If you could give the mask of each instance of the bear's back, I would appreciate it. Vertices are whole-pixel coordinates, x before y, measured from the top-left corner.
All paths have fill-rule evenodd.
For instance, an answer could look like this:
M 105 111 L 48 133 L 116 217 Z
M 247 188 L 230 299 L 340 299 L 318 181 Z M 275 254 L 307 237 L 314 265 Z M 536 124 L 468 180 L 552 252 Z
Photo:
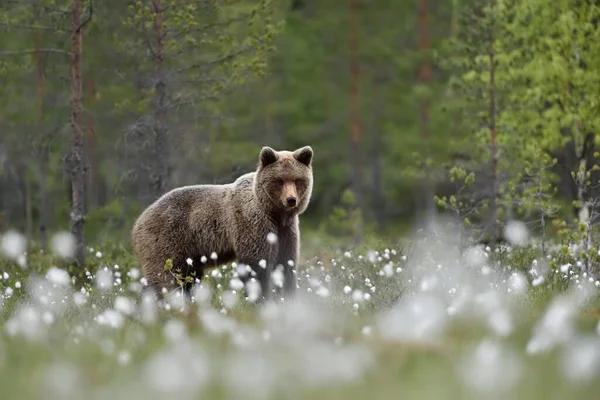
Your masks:
M 194 262 L 203 256 L 208 258 L 215 251 L 220 263 L 233 259 L 232 236 L 235 232 L 234 219 L 235 213 L 252 201 L 253 172 L 240 177 L 234 182 L 222 185 L 191 185 L 174 189 L 162 196 L 144 211 L 134 226 L 132 240 L 137 253 L 152 253 L 157 247 L 170 253 L 173 258 L 180 254 L 193 258 Z M 149 244 L 153 248 L 146 248 Z

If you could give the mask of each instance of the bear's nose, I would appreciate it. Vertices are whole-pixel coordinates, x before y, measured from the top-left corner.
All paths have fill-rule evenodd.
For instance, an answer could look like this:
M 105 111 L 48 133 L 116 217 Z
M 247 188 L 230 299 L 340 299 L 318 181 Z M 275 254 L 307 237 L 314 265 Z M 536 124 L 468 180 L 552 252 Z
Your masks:
M 288 197 L 286 200 L 288 206 L 290 207 L 294 207 L 296 204 L 296 198 L 294 197 Z

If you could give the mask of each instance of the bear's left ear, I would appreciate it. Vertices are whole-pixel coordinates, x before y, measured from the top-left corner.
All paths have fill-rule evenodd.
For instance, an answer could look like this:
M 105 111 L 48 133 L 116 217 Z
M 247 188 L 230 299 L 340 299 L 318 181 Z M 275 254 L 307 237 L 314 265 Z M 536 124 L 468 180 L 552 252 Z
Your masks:
M 271 148 L 267 146 L 266 146 L 261 149 L 261 151 L 259 157 L 260 162 L 262 167 L 264 167 L 273 163 L 277 161 L 278 157 L 275 151 Z
M 313 155 L 313 151 L 311 147 L 310 146 L 306 146 L 301 148 L 294 151 L 293 155 L 296 160 L 309 167 L 312 160 Z

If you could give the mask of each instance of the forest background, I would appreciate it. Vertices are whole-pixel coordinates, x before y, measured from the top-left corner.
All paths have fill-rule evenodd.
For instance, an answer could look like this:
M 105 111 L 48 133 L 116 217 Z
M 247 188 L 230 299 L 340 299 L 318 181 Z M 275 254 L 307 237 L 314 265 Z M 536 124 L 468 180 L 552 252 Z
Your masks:
M 0 231 L 16 229 L 44 248 L 52 231 L 71 230 L 79 245 L 77 260 L 84 263 L 83 244 L 118 238 L 127 247 L 132 223 L 146 205 L 171 188 L 196 183 L 226 183 L 255 168 L 261 146 L 288 150 L 311 144 L 315 152 L 313 198 L 303 220 L 304 237 L 364 240 L 368 236 L 400 235 L 410 225 L 442 212 L 454 216 L 474 233 L 473 240 L 496 241 L 506 220 L 520 219 L 541 236 L 560 234 L 591 244 L 596 215 L 598 173 L 596 143 L 600 117 L 600 43 L 598 6 L 589 1 L 439 0 L 374 1 L 174 0 L 99 1 L 4 0 L 0 9 Z
M 596 227 L 599 215 L 600 5 L 587 0 L 0 0 L 0 391 L 2 399 L 77 398 L 152 398 L 169 397 L 225 399 L 388 399 L 401 394 L 420 399 L 520 398 L 533 399 L 595 399 L 600 388 L 600 241 Z M 207 270 L 188 300 L 178 286 L 160 303 L 141 293 L 146 281 L 130 249 L 130 231 L 135 220 L 146 206 L 171 188 L 189 184 L 226 183 L 255 168 L 262 145 L 280 150 L 313 147 L 314 188 L 310 205 L 301 219 L 302 253 L 296 267 L 297 297 L 278 299 L 257 308 L 239 277 L 248 271 L 233 262 Z M 273 271 L 273 285 L 282 286 L 281 271 Z M 168 261 L 165 270 L 179 278 Z

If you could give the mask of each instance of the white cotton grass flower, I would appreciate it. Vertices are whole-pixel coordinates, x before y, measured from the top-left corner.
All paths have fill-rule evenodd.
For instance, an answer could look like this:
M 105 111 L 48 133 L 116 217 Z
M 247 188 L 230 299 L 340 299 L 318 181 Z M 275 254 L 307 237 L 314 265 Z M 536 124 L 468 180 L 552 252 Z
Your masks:
M 499 307 L 489 313 L 487 320 L 488 326 L 493 330 L 495 334 L 501 337 L 507 337 L 513 332 L 514 326 L 511 314 L 506 308 Z
M 272 271 L 271 276 L 271 280 L 276 287 L 282 288 L 284 284 L 284 272 L 282 267 L 280 266 L 279 266 Z
M 81 388 L 81 384 L 82 380 L 80 376 L 80 370 L 73 364 L 65 362 L 57 362 L 59 363 L 54 363 L 45 368 L 43 381 L 44 389 L 50 396 L 48 397 L 66 398 L 79 397 L 74 395 L 79 392 Z
M 356 289 L 352 294 L 352 300 L 357 303 L 362 303 L 364 300 L 364 294 L 361 289 Z
M 74 236 L 69 232 L 64 231 L 56 233 L 52 236 L 50 242 L 50 246 L 53 252 L 58 256 L 64 259 L 70 259 L 74 257 L 76 248 L 76 241 Z
M 260 284 L 255 278 L 251 279 L 246 283 L 247 301 L 251 303 L 255 303 L 259 298 L 261 295 L 262 290 Z
M 408 295 L 400 299 L 398 303 L 390 310 L 381 314 L 377 318 L 377 326 L 381 336 L 385 339 L 389 340 L 430 341 L 436 341 L 445 331 L 448 320 L 448 316 L 444 302 L 437 295 L 426 292 L 413 295 Z
M 238 297 L 236 293 L 232 291 L 226 291 L 222 293 L 221 298 L 223 304 L 226 308 L 230 309 L 234 308 L 238 301 Z
M 261 399 L 268 398 L 281 382 L 282 380 L 280 375 L 281 371 L 277 368 L 273 368 L 273 360 L 269 360 L 263 351 L 248 349 L 243 349 L 232 353 L 226 360 L 222 372 L 222 381 L 229 390 L 242 398 L 257 399 Z
M 197 397 L 207 384 L 211 376 L 211 366 L 206 355 L 204 350 L 195 345 L 193 347 L 189 341 L 185 340 L 172 345 L 165 349 L 151 356 L 142 369 L 142 378 L 145 386 L 153 391 L 164 395 L 173 396 L 182 396 L 185 398 Z
M 294 348 L 294 357 L 297 361 L 295 367 L 296 373 L 301 383 L 309 387 L 322 387 L 337 383 L 344 383 L 356 381 L 358 379 L 375 365 L 375 359 L 371 351 L 365 346 L 354 344 L 343 345 L 329 344 L 316 341 L 308 341 L 305 348 L 299 346 Z
M 516 294 L 523 294 L 527 291 L 528 287 L 528 283 L 527 279 L 523 273 L 517 271 L 512 273 L 508 281 L 508 284 L 510 291 Z
M 68 305 L 68 299 L 71 295 L 72 291 L 68 277 L 65 271 L 59 269 L 51 270 L 47 271 L 50 272 L 49 278 L 43 278 L 36 276 L 30 276 L 25 283 L 26 289 L 36 307 L 43 311 L 47 310 L 58 313 L 61 313 L 67 309 Z
M 297 294 L 297 297 L 280 305 L 270 302 L 266 303 L 260 311 L 260 315 L 264 325 L 274 337 L 286 339 L 284 340 L 292 342 L 297 340 L 301 343 L 303 338 L 307 338 L 330 326 L 331 318 L 326 314 L 325 309 L 317 298 L 311 297 L 310 298 L 306 295 Z
M 210 287 L 201 283 L 194 285 L 191 291 L 193 300 L 200 304 L 208 304 L 212 295 Z
M 85 295 L 83 293 L 79 292 L 74 292 L 76 293 L 73 293 L 72 299 L 74 303 L 77 307 L 80 307 L 87 303 L 87 299 Z
M 564 343 L 572 339 L 575 333 L 575 321 L 577 310 L 577 303 L 569 296 L 564 295 L 556 298 L 552 301 L 541 321 L 537 323 L 534 329 L 534 333 L 527 345 L 526 350 L 528 354 L 535 354 L 545 352 L 550 350 L 558 344 Z
M 113 284 L 113 273 L 107 268 L 101 268 L 96 272 L 95 280 L 97 288 L 101 291 L 107 291 L 111 289 Z
M 117 296 L 114 301 L 114 309 L 126 315 L 131 315 L 134 313 L 135 309 L 135 304 L 133 300 L 127 297 L 123 296 Z
M 187 303 L 187 299 L 184 292 L 181 288 L 177 288 L 166 293 L 165 297 L 166 303 L 171 310 L 184 311 L 186 307 Z
M 229 287 L 233 290 L 238 291 L 243 289 L 244 285 L 242 281 L 238 278 L 232 278 L 229 283 Z
M 235 331 L 233 332 L 231 337 L 233 345 L 240 349 L 246 349 L 255 348 L 259 345 L 264 341 L 261 332 L 253 327 L 248 325 L 239 325 Z
M 45 331 L 44 327 L 45 325 L 42 320 L 42 314 L 38 308 L 28 305 L 21 305 L 12 315 L 4 325 L 5 332 L 10 336 L 17 337 L 21 337 L 27 340 L 34 341 L 39 341 L 44 337 Z
M 369 250 L 367 253 L 367 259 L 370 263 L 374 263 L 378 260 L 377 259 L 378 252 L 377 252 L 373 250 Z
M 464 258 L 466 265 L 471 268 L 478 268 L 482 267 L 487 260 L 485 251 L 483 245 L 479 245 L 470 247 L 465 251 Z
M 519 380 L 523 369 L 522 361 L 512 349 L 508 348 L 497 341 L 489 339 L 484 339 L 472 350 L 460 359 L 459 364 L 458 373 L 464 383 L 469 387 L 477 391 L 491 393 L 506 392 L 515 387 Z
M 138 280 L 141 276 L 141 273 L 139 269 L 137 268 L 132 268 L 127 272 L 127 276 L 134 280 Z
M 146 292 L 142 294 L 140 306 L 139 311 L 139 317 L 142 322 L 147 325 L 153 324 L 157 320 L 158 316 L 158 307 L 156 299 L 154 294 Z
M 96 317 L 96 321 L 101 325 L 110 327 L 115 329 L 119 329 L 123 327 L 125 320 L 124 316 L 118 311 L 113 309 L 108 309 Z
M 235 267 L 236 273 L 237 273 L 239 277 L 244 278 L 248 276 L 248 275 L 252 273 L 252 269 L 249 265 L 245 264 L 240 264 Z
M 0 240 L 0 250 L 4 255 L 6 257 L 12 260 L 18 260 L 21 255 L 26 251 L 27 243 L 25 236 L 18 232 L 13 230 L 9 230 L 3 234 Z
M 474 307 L 480 317 L 485 320 L 489 328 L 499 337 L 507 337 L 512 333 L 514 328 L 513 317 L 509 309 L 506 299 L 507 295 L 495 288 L 491 288 L 474 296 Z
M 504 226 L 503 233 L 504 238 L 513 246 L 522 246 L 526 245 L 529 239 L 529 231 L 525 223 L 521 221 L 511 220 Z
M 56 267 L 51 267 L 46 274 L 46 278 L 51 282 L 56 285 L 65 286 L 69 285 L 70 281 L 70 277 L 67 271 L 60 269 Z
M 127 351 L 121 351 L 118 355 L 117 360 L 119 364 L 119 365 L 124 366 L 128 365 L 130 363 L 131 359 L 131 353 L 130 353 Z
M 559 367 L 564 376 L 569 380 L 575 383 L 587 383 L 598 377 L 600 370 L 600 340 L 595 337 L 584 337 L 569 341 L 569 345 L 563 346 L 562 352 L 559 363 Z
M 24 269 L 27 268 L 27 255 L 26 253 L 22 253 L 17 257 L 16 261 L 19 266 Z
M 278 239 L 276 234 L 272 232 L 269 232 L 266 237 L 266 239 L 269 244 L 276 244 Z
M 237 322 L 233 319 L 227 316 L 222 314 L 211 308 L 205 309 L 199 309 L 198 316 L 202 324 L 204 330 L 210 334 L 217 336 L 226 333 L 230 333 L 234 332 L 237 326 Z
M 330 296 L 330 292 L 328 288 L 322 285 L 320 285 L 317 289 L 315 293 L 318 296 L 322 298 L 326 298 Z
M 175 319 L 169 319 L 163 327 L 163 333 L 165 337 L 169 342 L 176 343 L 180 342 L 187 339 L 187 329 L 185 325 L 181 320 Z

